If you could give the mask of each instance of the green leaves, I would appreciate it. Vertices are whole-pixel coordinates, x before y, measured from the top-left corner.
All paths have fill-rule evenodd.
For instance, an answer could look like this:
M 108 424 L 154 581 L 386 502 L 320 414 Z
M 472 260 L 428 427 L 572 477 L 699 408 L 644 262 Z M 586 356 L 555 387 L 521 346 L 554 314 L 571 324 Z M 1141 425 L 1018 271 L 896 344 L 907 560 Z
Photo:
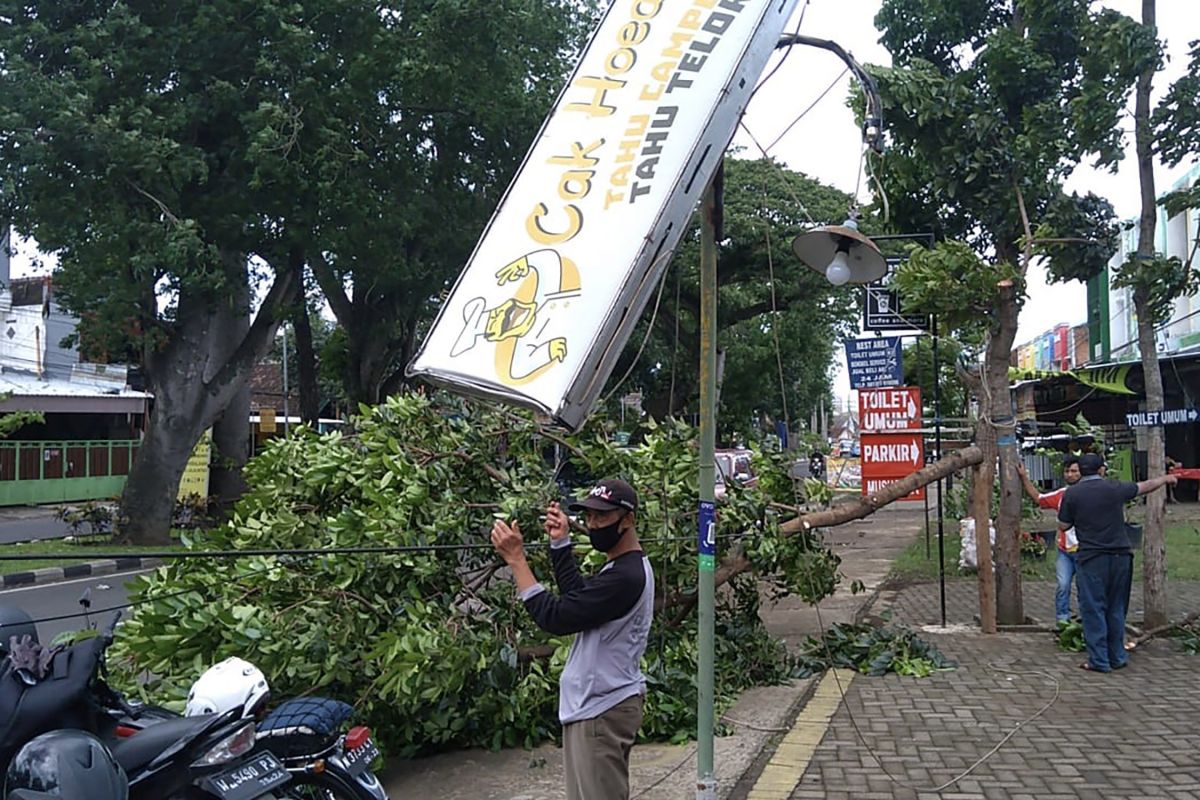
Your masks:
M 939 323 L 979 340 L 985 331 L 995 326 L 1000 284 L 1004 281 L 1013 281 L 1019 286 L 1024 283 L 1016 264 L 1000 262 L 989 263 L 980 258 L 973 247 L 962 241 L 939 241 L 932 249 L 915 246 L 910 248 L 909 259 L 900 266 L 895 277 L 895 284 L 901 295 L 904 307 L 915 312 L 937 314 Z
M 879 676 L 890 672 L 913 677 L 927 677 L 935 672 L 953 669 L 954 665 L 934 647 L 918 637 L 910 630 L 897 627 L 880 627 L 865 623 L 835 623 L 819 638 L 807 637 L 801 646 L 797 661 L 801 674 L 813 674 L 831 668 L 853 669 L 865 675 Z
M 1033 252 L 1048 258 L 1048 273 L 1052 280 L 1059 281 L 1077 280 L 1085 282 L 1106 268 L 1109 260 L 1117 250 L 1119 242 L 1119 230 L 1115 222 L 1115 212 L 1111 202 L 1092 193 L 1082 196 L 1073 193 L 1069 196 L 1061 193 L 1049 203 L 1034 233 Z
M 1175 300 L 1180 297 L 1190 297 L 1200 291 L 1200 272 L 1177 257 L 1165 257 L 1157 255 L 1149 259 L 1139 259 L 1136 253 L 1131 253 L 1125 262 L 1121 264 L 1112 283 L 1114 288 L 1129 288 L 1146 300 L 1145 309 L 1155 325 L 1167 322 L 1171 316 Z
M 610 442 L 611 425 L 600 419 L 575 436 L 545 436 L 528 416 L 444 396 L 398 395 L 356 419 L 351 431 L 318 436 L 306 428 L 273 442 L 245 470 L 251 488 L 227 526 L 193 534 L 191 548 L 292 549 L 319 547 L 458 545 L 462 548 L 381 554 L 177 561 L 145 578 L 133 599 L 143 601 L 121 633 L 114 657 L 130 687 L 144 668 L 158 677 L 145 694 L 179 705 L 188 686 L 208 664 L 235 653 L 264 669 L 277 698 L 313 691 L 352 702 L 392 753 L 404 755 L 450 747 L 530 745 L 555 735 L 557 682 L 571 638 L 548 637 L 534 626 L 487 540 L 498 513 L 520 523 L 533 572 L 550 585 L 552 576 L 539 517 L 548 502 L 581 491 L 601 476 L 621 475 L 639 489 L 638 535 L 652 563 L 660 596 L 675 599 L 694 591 L 697 535 L 696 430 L 675 420 L 649 426 L 628 447 Z M 836 588 L 838 561 L 813 534 L 781 538 L 772 504 L 794 501 L 784 454 L 765 454 L 755 460 L 764 489 L 731 486 L 718 514 L 720 553 L 739 545 L 750 555 L 758 575 L 743 575 L 722 592 L 718 610 L 718 679 L 723 703 L 754 682 L 783 680 L 793 670 L 782 646 L 765 632 L 758 615 L 758 576 L 815 601 Z M 643 733 L 652 738 L 686 737 L 695 727 L 695 617 L 669 607 L 656 616 L 644 667 L 652 684 Z M 594 569 L 604 558 L 583 546 L 578 553 Z M 530 648 L 549 648 L 550 659 L 530 657 Z M 566 491 L 555 481 L 573 475 Z

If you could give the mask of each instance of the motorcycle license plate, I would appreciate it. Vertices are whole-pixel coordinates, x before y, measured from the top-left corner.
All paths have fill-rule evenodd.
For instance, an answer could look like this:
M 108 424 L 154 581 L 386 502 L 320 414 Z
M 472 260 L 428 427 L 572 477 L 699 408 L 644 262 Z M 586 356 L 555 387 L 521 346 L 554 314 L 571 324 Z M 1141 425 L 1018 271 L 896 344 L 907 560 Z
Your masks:
M 342 760 L 346 769 L 351 775 L 356 777 L 366 770 L 373 761 L 379 756 L 380 752 L 371 739 L 367 739 L 364 743 L 354 750 L 346 752 L 343 756 Z
M 250 759 L 214 776 L 206 777 L 202 787 L 221 800 L 253 800 L 288 781 L 290 776 L 280 761 L 271 752 L 261 752 L 253 755 Z

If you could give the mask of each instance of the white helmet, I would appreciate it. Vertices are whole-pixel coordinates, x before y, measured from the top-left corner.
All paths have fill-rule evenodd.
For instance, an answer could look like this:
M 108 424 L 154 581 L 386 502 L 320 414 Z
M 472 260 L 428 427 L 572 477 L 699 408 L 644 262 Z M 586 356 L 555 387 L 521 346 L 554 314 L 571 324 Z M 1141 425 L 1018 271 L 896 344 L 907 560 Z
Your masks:
M 188 695 L 185 716 L 197 716 L 209 714 L 220 714 L 239 707 L 243 709 L 243 717 L 252 716 L 269 695 L 269 686 L 263 673 L 251 663 L 236 657 L 230 657 L 208 669 L 193 685 Z

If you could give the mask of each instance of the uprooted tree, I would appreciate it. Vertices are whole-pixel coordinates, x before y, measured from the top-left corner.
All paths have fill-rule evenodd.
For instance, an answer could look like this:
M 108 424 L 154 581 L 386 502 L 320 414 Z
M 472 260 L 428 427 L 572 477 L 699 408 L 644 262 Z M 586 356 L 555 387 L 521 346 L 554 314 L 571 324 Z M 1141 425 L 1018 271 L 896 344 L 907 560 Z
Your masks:
M 251 488 L 228 524 L 195 538 L 197 549 L 411 546 L 404 552 L 179 560 L 147 577 L 131 599 L 141 603 L 122 631 L 113 659 L 131 678 L 147 669 L 158 681 L 142 688 L 157 700 L 180 699 L 205 666 L 235 653 L 261 666 L 280 697 L 313 691 L 351 701 L 394 752 L 404 754 L 463 745 L 504 746 L 531 744 L 554 735 L 557 679 L 570 639 L 549 637 L 532 625 L 487 537 L 496 514 L 519 521 L 536 575 L 552 579 L 538 517 L 547 502 L 570 491 L 555 481 L 566 458 L 579 481 L 622 474 L 639 490 L 638 533 L 655 570 L 659 607 L 643 667 L 651 684 L 642 734 L 653 739 L 685 738 L 694 730 L 696 707 L 695 539 L 698 471 L 694 428 L 674 422 L 648 426 L 635 447 L 617 447 L 608 441 L 602 421 L 564 438 L 539 428 L 525 414 L 482 409 L 454 400 L 437 403 L 421 395 L 402 395 L 373 408 L 349 435 L 306 432 L 275 442 L 247 468 Z M 879 495 L 803 517 L 788 512 L 796 497 L 781 454 L 763 457 L 758 488 L 733 487 L 719 510 L 719 544 L 724 558 L 718 574 L 717 683 L 722 704 L 748 685 L 778 681 L 790 673 L 784 646 L 767 634 L 758 615 L 762 582 L 815 602 L 837 587 L 839 558 L 823 546 L 817 528 L 863 517 L 890 500 L 980 458 L 973 448 L 908 478 Z M 586 551 L 585 559 L 595 566 L 603 555 Z

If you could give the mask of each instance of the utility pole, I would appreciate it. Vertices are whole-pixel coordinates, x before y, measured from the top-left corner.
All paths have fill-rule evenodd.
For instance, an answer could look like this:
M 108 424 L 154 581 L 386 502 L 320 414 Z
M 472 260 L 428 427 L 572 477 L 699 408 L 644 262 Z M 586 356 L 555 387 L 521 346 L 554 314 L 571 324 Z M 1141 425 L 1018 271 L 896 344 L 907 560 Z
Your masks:
M 698 595 L 699 631 L 698 678 L 697 781 L 696 800 L 715 800 L 717 787 L 714 768 L 715 664 L 715 610 L 714 605 L 716 548 L 715 523 L 715 448 L 717 361 L 716 353 L 717 271 L 716 229 L 722 168 L 718 167 L 712 181 L 704 192 L 701 208 L 700 309 L 700 436 L 699 459 Z

